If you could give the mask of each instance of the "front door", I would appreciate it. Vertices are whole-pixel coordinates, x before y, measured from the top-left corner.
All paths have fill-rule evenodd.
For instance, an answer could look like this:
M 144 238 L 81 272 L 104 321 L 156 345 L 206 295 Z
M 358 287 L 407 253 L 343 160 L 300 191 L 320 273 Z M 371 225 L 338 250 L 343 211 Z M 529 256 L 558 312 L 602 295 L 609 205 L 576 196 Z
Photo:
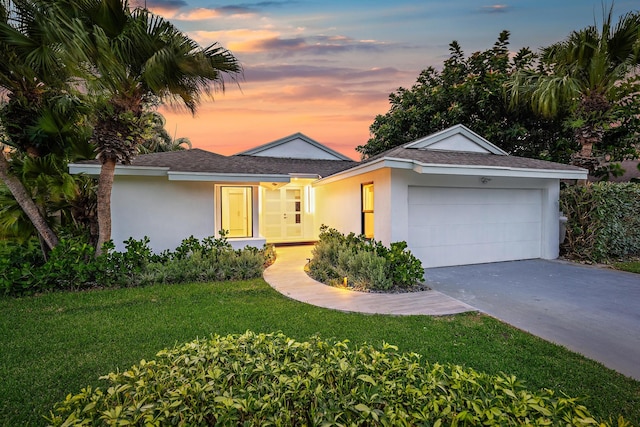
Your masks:
M 263 201 L 264 225 L 263 229 L 266 239 L 271 242 L 295 241 L 303 238 L 303 187 L 287 187 L 289 186 L 278 189 L 265 189 Z

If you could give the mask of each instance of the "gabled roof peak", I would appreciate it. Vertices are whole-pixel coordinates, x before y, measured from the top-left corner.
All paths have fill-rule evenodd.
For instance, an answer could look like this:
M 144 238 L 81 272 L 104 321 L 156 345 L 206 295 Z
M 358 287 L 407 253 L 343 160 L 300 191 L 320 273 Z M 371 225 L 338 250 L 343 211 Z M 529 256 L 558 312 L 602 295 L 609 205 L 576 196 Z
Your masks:
M 299 132 L 298 132 L 288 136 L 241 152 L 236 154 L 237 156 L 241 155 L 266 157 L 308 159 L 343 160 L 353 161 L 351 159 Z
M 414 149 L 438 151 L 447 151 L 465 153 L 477 153 L 507 156 L 506 152 L 463 125 L 459 124 L 445 129 L 404 145 L 403 147 L 409 149 Z

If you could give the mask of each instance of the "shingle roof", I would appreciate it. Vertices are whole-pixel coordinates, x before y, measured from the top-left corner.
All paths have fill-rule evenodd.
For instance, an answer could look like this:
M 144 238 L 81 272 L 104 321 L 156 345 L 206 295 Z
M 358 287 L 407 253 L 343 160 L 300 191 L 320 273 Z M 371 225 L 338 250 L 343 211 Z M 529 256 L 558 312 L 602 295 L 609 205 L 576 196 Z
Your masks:
M 175 172 L 211 173 L 232 174 L 254 174 L 258 175 L 267 174 L 310 174 L 324 177 L 345 170 L 358 164 L 352 161 L 334 160 L 299 159 L 248 156 L 242 155 L 226 156 L 199 149 L 177 151 L 146 154 L 140 155 L 134 158 L 131 165 L 141 167 L 163 167 Z M 96 161 L 91 161 L 86 163 L 96 163 Z
M 366 163 L 385 158 L 390 158 L 411 160 L 426 164 L 445 165 L 478 166 L 549 170 L 568 171 L 582 171 L 579 167 L 535 159 L 512 156 L 478 153 L 428 150 L 409 148 L 399 146 L 367 159 L 362 163 Z

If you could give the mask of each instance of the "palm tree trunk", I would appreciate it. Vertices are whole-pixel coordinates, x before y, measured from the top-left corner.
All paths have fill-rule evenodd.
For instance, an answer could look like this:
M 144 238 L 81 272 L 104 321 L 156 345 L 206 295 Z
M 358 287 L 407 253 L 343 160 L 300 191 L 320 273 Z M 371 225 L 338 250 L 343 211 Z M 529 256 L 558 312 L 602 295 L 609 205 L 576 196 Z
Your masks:
M 116 163 L 115 159 L 107 158 L 102 164 L 101 170 L 98 181 L 97 196 L 98 237 L 95 255 L 98 256 L 102 253 L 102 246 L 111 239 L 111 196 L 115 170 Z
M 4 152 L 0 151 L 0 177 L 9 189 L 17 202 L 28 217 L 37 231 L 39 235 L 45 242 L 49 249 L 53 249 L 58 243 L 58 238 L 49 225 L 22 183 L 18 178 L 10 173 L 9 168 L 9 163 L 5 156 Z

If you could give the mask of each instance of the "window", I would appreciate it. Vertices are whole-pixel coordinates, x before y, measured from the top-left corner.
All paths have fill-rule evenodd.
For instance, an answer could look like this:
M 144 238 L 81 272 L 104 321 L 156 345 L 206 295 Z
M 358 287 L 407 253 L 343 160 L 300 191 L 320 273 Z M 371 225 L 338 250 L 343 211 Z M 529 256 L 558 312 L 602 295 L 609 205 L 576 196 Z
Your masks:
M 371 239 L 374 237 L 374 187 L 372 182 L 367 184 L 362 184 L 361 188 L 362 196 L 362 233 L 366 238 Z
M 243 237 L 250 237 L 253 235 L 252 228 L 253 219 L 252 210 L 252 187 L 223 186 L 221 189 L 221 223 L 222 229 L 228 231 L 228 237 L 232 238 Z

